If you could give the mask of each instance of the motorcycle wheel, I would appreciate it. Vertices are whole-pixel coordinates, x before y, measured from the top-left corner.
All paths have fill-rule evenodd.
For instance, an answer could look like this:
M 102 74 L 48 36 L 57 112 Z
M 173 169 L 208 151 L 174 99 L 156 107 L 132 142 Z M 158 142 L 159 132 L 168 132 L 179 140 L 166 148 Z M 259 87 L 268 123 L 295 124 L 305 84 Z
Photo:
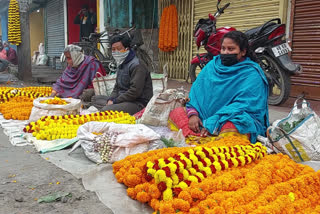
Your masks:
M 200 65 L 198 64 L 191 64 L 189 68 L 189 76 L 191 80 L 191 84 L 192 83 L 196 80 L 197 76 L 196 71 L 198 66 L 200 69 Z
M 287 72 L 283 71 L 274 59 L 273 59 L 269 56 L 263 55 L 259 55 L 258 57 L 260 61 L 260 65 L 262 68 L 267 78 L 269 85 L 269 94 L 268 103 L 271 105 L 280 105 L 287 101 L 289 97 L 291 88 L 291 81 L 290 76 Z

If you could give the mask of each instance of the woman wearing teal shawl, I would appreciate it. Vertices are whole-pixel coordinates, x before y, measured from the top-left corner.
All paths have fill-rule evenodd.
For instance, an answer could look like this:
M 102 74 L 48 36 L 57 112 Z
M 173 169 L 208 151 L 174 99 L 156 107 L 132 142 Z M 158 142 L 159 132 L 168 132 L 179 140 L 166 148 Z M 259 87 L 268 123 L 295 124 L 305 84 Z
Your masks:
M 268 85 L 267 80 L 260 66 L 250 58 L 250 54 L 247 37 L 242 33 L 238 31 L 233 31 L 226 34 L 222 39 L 221 54 L 213 58 L 203 69 L 192 86 L 189 95 L 190 100 L 187 104 L 187 112 L 189 119 L 189 128 L 195 132 L 205 136 L 209 133 L 217 135 L 225 128 L 233 128 L 241 134 L 247 134 L 250 138 L 251 143 L 255 143 L 258 135 L 264 135 L 269 124 L 268 120 Z

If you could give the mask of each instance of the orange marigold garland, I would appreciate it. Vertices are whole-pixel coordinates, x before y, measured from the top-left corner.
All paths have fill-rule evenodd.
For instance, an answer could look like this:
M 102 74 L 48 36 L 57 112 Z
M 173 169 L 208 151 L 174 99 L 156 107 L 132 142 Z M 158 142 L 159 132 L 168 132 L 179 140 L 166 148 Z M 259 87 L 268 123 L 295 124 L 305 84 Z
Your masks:
M 199 147 L 192 148 L 193 152 L 188 148 L 168 148 L 130 156 L 113 164 L 113 169 L 118 182 L 123 183 L 129 187 L 127 191 L 130 197 L 144 203 L 147 202 L 155 211 L 155 213 L 279 213 L 319 213 L 320 207 L 320 171 L 315 173 L 313 169 L 308 166 L 298 164 L 293 161 L 287 156 L 281 154 L 275 155 L 268 155 L 259 160 L 252 160 L 251 164 L 246 164 L 243 166 L 233 167 L 213 173 L 207 177 L 203 176 L 200 183 L 198 178 L 183 188 L 185 189 L 173 187 L 173 181 L 177 179 L 173 174 L 173 169 L 177 168 L 175 171 L 179 173 L 178 167 L 175 163 L 177 155 L 182 159 L 182 154 L 189 153 L 189 160 L 193 165 L 198 166 L 204 156 L 201 152 L 208 149 L 215 150 L 205 144 Z M 160 168 L 156 171 L 163 170 L 167 179 L 169 174 L 172 181 L 172 198 L 163 195 L 167 189 L 166 186 L 156 182 L 156 179 L 151 176 L 145 176 L 145 172 L 153 164 L 152 168 Z M 238 140 L 239 143 L 244 143 L 244 139 L 235 136 L 233 137 L 226 137 L 216 141 L 216 145 L 221 145 L 225 142 L 229 144 Z M 244 145 L 239 153 L 240 156 L 246 155 L 246 149 L 248 145 Z M 218 159 L 224 157 L 228 159 L 229 155 L 216 155 Z M 231 159 L 232 150 L 219 153 L 223 154 L 229 153 Z M 199 169 L 199 172 L 195 169 L 196 173 L 204 171 Z M 194 164 L 197 157 L 198 163 Z M 178 179 L 183 179 L 180 174 Z M 158 159 L 158 165 L 155 164 Z M 172 162 L 176 167 L 172 166 Z
M 164 8 L 161 17 L 160 22 L 159 37 L 159 41 L 158 45 L 159 49 L 165 52 L 167 52 L 174 51 L 178 46 L 178 16 L 177 9 L 175 5 L 171 5 L 168 7 Z

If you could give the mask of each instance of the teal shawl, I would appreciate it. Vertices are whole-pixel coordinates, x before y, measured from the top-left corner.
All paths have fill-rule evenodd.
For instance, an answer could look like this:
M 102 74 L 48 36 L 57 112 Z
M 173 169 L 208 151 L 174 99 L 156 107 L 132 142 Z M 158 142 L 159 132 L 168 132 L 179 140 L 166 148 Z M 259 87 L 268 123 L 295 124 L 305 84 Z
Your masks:
M 205 66 L 196 79 L 191 88 L 189 95 L 190 100 L 187 104 L 187 107 L 195 108 L 198 112 L 204 127 L 212 134 L 218 134 L 224 124 L 228 121 L 232 122 L 241 134 L 251 134 L 250 142 L 255 143 L 258 134 L 265 136 L 266 129 L 269 125 L 268 110 L 268 85 L 267 80 L 260 66 L 248 58 L 232 66 L 224 66 L 221 62 L 220 55 L 218 55 Z

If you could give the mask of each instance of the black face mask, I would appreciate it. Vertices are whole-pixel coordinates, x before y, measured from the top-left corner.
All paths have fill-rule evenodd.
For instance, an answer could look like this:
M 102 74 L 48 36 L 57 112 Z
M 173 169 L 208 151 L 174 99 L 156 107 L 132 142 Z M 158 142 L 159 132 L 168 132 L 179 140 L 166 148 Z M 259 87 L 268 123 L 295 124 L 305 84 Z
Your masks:
M 227 66 L 231 66 L 239 62 L 237 58 L 237 55 L 239 54 L 220 54 L 221 61 L 223 65 Z

